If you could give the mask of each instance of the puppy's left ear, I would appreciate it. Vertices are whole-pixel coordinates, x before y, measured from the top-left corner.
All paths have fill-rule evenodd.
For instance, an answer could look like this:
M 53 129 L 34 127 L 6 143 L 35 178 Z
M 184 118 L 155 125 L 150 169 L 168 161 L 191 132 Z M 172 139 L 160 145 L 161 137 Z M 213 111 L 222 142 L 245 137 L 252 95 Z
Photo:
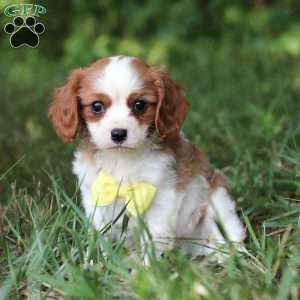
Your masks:
M 172 80 L 169 76 L 163 69 L 159 68 L 152 68 L 152 75 L 154 79 L 155 86 L 157 87 L 158 101 L 155 118 L 155 125 L 158 132 L 159 136 L 165 139 L 170 138 L 176 137 L 179 133 L 182 125 L 184 121 L 188 110 L 189 104 L 186 98 L 183 90 L 179 84 Z

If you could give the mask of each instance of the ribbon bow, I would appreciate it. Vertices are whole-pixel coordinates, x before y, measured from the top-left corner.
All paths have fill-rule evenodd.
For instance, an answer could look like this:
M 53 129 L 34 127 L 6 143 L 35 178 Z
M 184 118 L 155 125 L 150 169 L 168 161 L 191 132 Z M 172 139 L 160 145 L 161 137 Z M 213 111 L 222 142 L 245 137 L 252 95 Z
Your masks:
M 156 192 L 156 189 L 153 185 L 141 182 L 126 186 L 118 183 L 114 178 L 105 172 L 101 171 L 95 180 L 92 186 L 92 202 L 94 206 L 106 206 L 111 204 L 115 202 L 117 198 L 124 202 L 128 211 L 133 217 L 137 217 L 139 214 L 143 214 L 148 208 L 152 202 Z

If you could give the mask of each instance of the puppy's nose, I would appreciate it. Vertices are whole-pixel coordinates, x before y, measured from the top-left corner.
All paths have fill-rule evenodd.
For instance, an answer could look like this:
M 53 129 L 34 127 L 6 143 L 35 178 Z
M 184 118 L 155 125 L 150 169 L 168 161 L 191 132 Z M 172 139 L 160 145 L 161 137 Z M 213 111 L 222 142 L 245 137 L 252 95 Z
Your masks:
M 118 143 L 120 144 L 126 140 L 127 136 L 127 130 L 125 129 L 116 128 L 111 131 L 111 137 L 112 141 L 116 142 L 114 143 Z

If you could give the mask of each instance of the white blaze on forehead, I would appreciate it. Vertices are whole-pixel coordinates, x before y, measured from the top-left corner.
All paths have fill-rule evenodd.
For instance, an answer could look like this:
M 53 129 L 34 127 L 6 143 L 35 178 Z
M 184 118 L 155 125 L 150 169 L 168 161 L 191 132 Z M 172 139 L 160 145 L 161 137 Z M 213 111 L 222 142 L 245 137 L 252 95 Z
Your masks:
M 95 88 L 100 91 L 110 96 L 113 101 L 127 99 L 128 95 L 142 87 L 143 83 L 137 71 L 133 68 L 132 61 L 135 59 L 132 57 L 126 57 L 119 56 L 115 57 L 111 57 L 108 63 L 95 82 Z

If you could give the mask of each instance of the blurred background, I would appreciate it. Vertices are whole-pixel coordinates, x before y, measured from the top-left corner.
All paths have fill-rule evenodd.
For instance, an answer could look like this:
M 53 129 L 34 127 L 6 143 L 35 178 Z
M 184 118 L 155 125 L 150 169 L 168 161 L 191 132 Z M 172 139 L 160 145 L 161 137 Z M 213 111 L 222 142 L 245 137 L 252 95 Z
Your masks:
M 67 75 L 72 69 L 85 66 L 99 58 L 120 54 L 140 57 L 150 64 L 162 64 L 167 66 L 173 78 L 181 82 L 185 89 L 192 107 L 184 126 L 187 136 L 204 150 L 209 152 L 212 161 L 220 168 L 224 168 L 233 182 L 235 195 L 250 199 L 257 192 L 257 198 L 263 197 L 265 185 L 272 184 L 263 180 L 268 174 L 270 161 L 280 168 L 281 158 L 276 157 L 285 149 L 296 149 L 299 144 L 300 80 L 300 1 L 296 0 L 184 0 L 178 1 L 168 0 L 130 1 L 102 0 L 44 1 L 37 2 L 47 8 L 47 14 L 37 19 L 47 27 L 37 49 L 23 47 L 16 49 L 11 48 L 8 36 L 2 29 L 0 35 L 0 202 L 7 202 L 12 190 L 25 188 L 29 191 L 39 189 L 47 189 L 48 173 L 60 177 L 67 189 L 74 186 L 75 179 L 71 174 L 72 145 L 63 145 L 56 136 L 47 117 L 47 110 L 54 88 L 64 83 Z M 1 0 L 0 8 L 1 13 L 6 6 L 17 1 Z M 0 27 L 13 20 L 2 13 Z M 297 192 L 294 186 L 290 192 Z

